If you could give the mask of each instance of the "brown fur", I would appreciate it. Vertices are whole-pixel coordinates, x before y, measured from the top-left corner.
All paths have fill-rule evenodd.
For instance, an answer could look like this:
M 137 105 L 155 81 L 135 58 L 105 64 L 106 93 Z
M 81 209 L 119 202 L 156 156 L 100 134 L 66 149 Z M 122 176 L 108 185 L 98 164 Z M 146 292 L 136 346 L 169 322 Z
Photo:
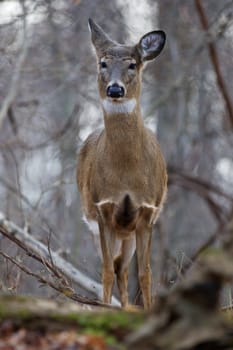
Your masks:
M 117 79 L 123 83 L 126 89 L 126 99 L 136 98 L 136 106 L 132 112 L 128 114 L 117 113 L 113 115 L 104 110 L 104 118 L 105 126 L 104 130 L 92 133 L 86 140 L 79 153 L 77 177 L 84 212 L 87 218 L 98 222 L 100 230 L 100 236 L 103 259 L 103 272 L 104 302 L 110 302 L 112 290 L 114 269 L 114 244 L 119 237 L 122 241 L 121 254 L 117 259 L 118 263 L 115 267 L 122 305 L 126 306 L 128 302 L 127 286 L 128 266 L 131 256 L 129 243 L 136 238 L 136 246 L 139 270 L 139 279 L 143 295 L 144 306 L 148 308 L 151 303 L 151 294 L 149 258 L 152 226 L 159 214 L 166 196 L 167 186 L 167 176 L 165 163 L 159 146 L 153 133 L 145 127 L 141 116 L 139 101 L 141 81 L 142 57 L 139 52 L 138 45 L 133 47 L 123 46 L 112 41 L 102 30 L 99 26 L 91 22 L 92 39 L 96 49 L 98 60 L 104 59 L 108 68 L 99 70 L 98 81 L 100 95 L 102 99 L 106 98 L 106 89 L 109 82 Z M 136 62 L 137 66 L 134 72 L 127 68 L 131 62 Z

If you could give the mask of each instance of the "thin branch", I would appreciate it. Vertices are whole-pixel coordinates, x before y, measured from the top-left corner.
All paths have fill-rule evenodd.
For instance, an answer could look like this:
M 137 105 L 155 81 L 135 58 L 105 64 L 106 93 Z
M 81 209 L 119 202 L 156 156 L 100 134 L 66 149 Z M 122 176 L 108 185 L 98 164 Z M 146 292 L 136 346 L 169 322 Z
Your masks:
M 35 277 L 40 283 L 47 285 L 61 293 L 61 290 L 51 281 L 50 281 L 41 275 L 38 274 L 33 272 L 28 268 L 24 265 L 22 265 L 19 261 L 12 257 L 0 250 L 0 255 L 1 255 L 15 265 L 21 270 L 28 275 Z M 83 300 L 82 301 L 83 303 Z
M 226 107 L 228 111 L 230 123 L 232 128 L 233 128 L 233 107 L 229 93 L 221 72 L 219 59 L 218 56 L 217 51 L 213 42 L 209 42 L 208 45 L 208 49 L 210 58 L 214 69 L 216 74 L 217 82 L 220 91 L 225 102 Z M 208 19 L 207 17 L 203 6 L 201 0 L 195 0 L 195 5 L 204 31 L 208 31 L 209 27 Z
M 62 282 L 65 282 L 63 281 L 59 281 L 59 283 L 55 283 L 53 279 L 49 278 L 51 279 L 46 278 L 40 274 L 32 272 L 29 268 L 24 265 L 22 265 L 19 261 L 12 257 L 2 251 L 0 251 L 0 255 L 1 255 L 15 265 L 26 274 L 35 278 L 42 284 L 46 285 L 50 287 L 60 293 L 73 300 L 82 304 L 89 304 L 94 305 L 99 304 L 89 299 L 76 294 L 72 288 L 67 284 Z
M 206 181 L 203 179 L 199 178 L 186 174 L 182 172 L 179 172 L 179 175 L 191 182 L 194 182 L 201 187 L 204 188 L 209 191 L 228 200 L 229 201 L 233 204 L 233 196 L 228 193 L 225 192 L 221 189 L 215 184 L 211 183 L 210 181 Z
M 54 236 L 58 239 L 58 237 L 55 232 L 51 225 L 48 221 L 47 219 L 42 212 L 38 209 L 38 205 L 33 205 L 27 197 L 21 192 L 19 192 L 15 186 L 7 181 L 5 177 L 2 177 L 0 174 L 0 182 L 11 192 L 25 204 L 31 209 L 34 215 L 35 213 L 37 217 L 40 221 L 40 223 L 44 224 L 46 228 L 49 232 L 52 232 Z
M 229 194 L 226 193 L 219 188 L 215 185 L 198 178 L 193 177 L 189 175 L 185 174 L 180 171 L 176 169 L 170 169 L 169 174 L 169 184 L 177 184 L 185 188 L 195 192 L 205 200 L 209 207 L 211 211 L 219 223 L 224 223 L 228 219 L 228 215 L 226 210 L 223 209 L 225 208 L 212 198 L 212 195 L 216 195 L 221 197 L 228 201 L 228 203 L 233 207 L 233 197 Z
M 0 149 L 8 149 L 13 147 L 17 147 L 17 149 L 21 148 L 26 151 L 34 151 L 48 147 L 48 146 L 52 141 L 56 141 L 65 135 L 68 131 L 72 129 L 72 125 L 75 117 L 76 119 L 77 117 L 80 109 L 79 105 L 76 104 L 73 109 L 70 115 L 67 119 L 62 127 L 54 131 L 48 138 L 48 139 L 34 145 L 28 145 L 24 140 L 19 138 L 18 135 L 11 140 L 7 140 L 9 141 L 0 144 Z
M 215 231 L 205 242 L 201 244 L 191 256 L 185 264 L 183 264 L 182 269 L 179 274 L 173 275 L 170 279 L 174 281 L 177 281 L 177 279 L 184 276 L 189 270 L 193 265 L 206 250 L 212 246 L 219 240 L 222 245 L 224 241 L 224 236 L 228 230 L 232 230 L 231 227 L 233 220 L 232 222 L 233 212 L 233 207 L 232 205 L 232 209 L 227 221 L 224 223 L 220 223 Z M 171 259 L 171 255 L 169 253 L 168 258 Z M 232 234 L 229 235 L 232 237 Z
M 4 214 L 0 212 L 0 232 L 5 236 L 11 240 L 23 249 L 28 255 L 47 266 L 49 270 L 56 274 L 55 269 L 59 271 L 68 278 L 84 289 L 94 294 L 98 300 L 102 300 L 102 285 L 94 281 L 75 268 L 72 264 L 66 261 L 56 253 L 50 249 L 50 252 L 48 249 L 43 243 L 37 240 L 15 224 L 5 218 Z M 113 297 L 112 304 L 119 307 L 119 301 Z M 52 256 L 52 264 L 50 258 Z

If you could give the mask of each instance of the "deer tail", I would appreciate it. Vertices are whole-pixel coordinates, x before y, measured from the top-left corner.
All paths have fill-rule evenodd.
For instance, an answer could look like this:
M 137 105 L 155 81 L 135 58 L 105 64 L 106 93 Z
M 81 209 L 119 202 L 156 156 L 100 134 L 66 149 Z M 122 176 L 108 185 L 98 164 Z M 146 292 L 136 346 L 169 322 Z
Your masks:
M 134 225 L 136 221 L 138 210 L 135 204 L 129 194 L 125 194 L 123 198 L 121 199 L 119 203 L 115 208 L 113 219 L 114 220 L 117 227 L 124 229 L 134 228 Z

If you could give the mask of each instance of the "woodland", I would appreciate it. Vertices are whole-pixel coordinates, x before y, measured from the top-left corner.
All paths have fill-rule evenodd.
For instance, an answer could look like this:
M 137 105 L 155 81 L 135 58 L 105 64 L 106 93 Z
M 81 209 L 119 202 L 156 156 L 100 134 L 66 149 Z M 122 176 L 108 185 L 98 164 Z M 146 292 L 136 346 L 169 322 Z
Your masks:
M 183 350 L 233 349 L 233 132 L 233 0 L 111 0 L 1 0 L 0 5 L 0 249 L 0 350 L 69 349 L 98 350 L 104 349 Z M 166 161 L 168 172 L 168 194 L 163 211 L 154 229 L 151 254 L 153 307 L 149 314 L 141 311 L 141 295 L 137 279 L 137 262 L 134 258 L 130 267 L 129 300 L 138 307 L 128 311 L 119 309 L 119 296 L 116 288 L 111 306 L 102 304 L 101 261 L 95 249 L 92 235 L 82 219 L 82 211 L 76 181 L 77 154 L 82 143 L 91 132 L 103 126 L 103 121 L 96 80 L 96 59 L 90 38 L 87 18 L 93 18 L 112 38 L 121 43 L 136 44 L 142 35 L 150 31 L 160 29 L 166 31 L 167 39 L 165 49 L 155 61 L 147 65 L 143 74 L 141 105 L 145 123 L 157 136 Z

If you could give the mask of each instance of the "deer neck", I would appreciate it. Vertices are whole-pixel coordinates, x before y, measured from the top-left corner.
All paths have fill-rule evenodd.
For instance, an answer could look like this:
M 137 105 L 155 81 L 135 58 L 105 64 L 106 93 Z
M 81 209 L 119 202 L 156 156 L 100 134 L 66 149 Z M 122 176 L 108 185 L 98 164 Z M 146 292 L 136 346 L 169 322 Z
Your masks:
M 114 110 L 115 106 L 112 110 L 107 110 L 103 108 L 104 113 L 105 133 L 105 140 L 107 148 L 113 158 L 117 161 L 117 158 L 128 160 L 131 162 L 135 160 L 139 154 L 142 146 L 142 142 L 144 130 L 144 125 L 140 110 L 140 105 L 135 101 L 135 105 L 130 111 L 130 107 L 127 113 L 123 112 L 119 109 Z M 136 157 L 131 157 L 133 153 Z

